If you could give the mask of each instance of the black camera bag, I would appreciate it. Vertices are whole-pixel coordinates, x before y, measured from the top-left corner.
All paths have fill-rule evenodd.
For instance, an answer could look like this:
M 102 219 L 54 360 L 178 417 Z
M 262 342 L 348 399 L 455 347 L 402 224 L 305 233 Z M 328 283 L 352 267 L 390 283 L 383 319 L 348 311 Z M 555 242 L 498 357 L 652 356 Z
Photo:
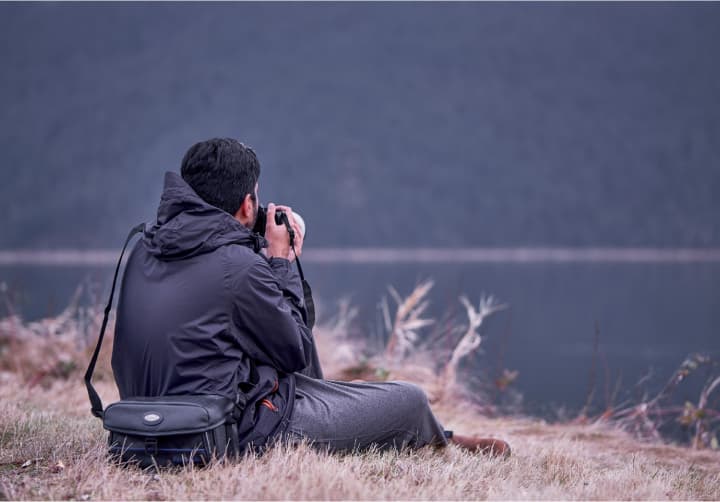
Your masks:
M 104 411 L 101 400 L 91 381 L 104 336 L 111 308 L 119 270 L 126 247 L 134 235 L 144 231 L 144 223 L 131 229 L 122 249 L 115 271 L 108 303 L 106 307 L 97 345 L 85 375 L 85 380 L 93 415 L 102 419 L 104 428 L 109 431 L 108 444 L 111 457 L 122 462 L 138 463 L 143 468 L 151 466 L 162 467 L 177 465 L 205 465 L 213 459 L 222 459 L 239 455 L 241 447 L 238 435 L 238 421 L 241 417 L 244 406 L 244 395 L 239 391 L 235 401 L 219 395 L 183 395 L 127 398 L 109 405 Z
M 191 464 L 204 465 L 215 459 L 223 459 L 226 455 L 233 456 L 237 453 L 237 428 L 233 420 L 227 420 L 233 414 L 234 402 L 222 396 L 212 395 L 191 395 L 125 399 L 108 406 L 103 415 L 103 427 L 109 431 L 108 444 L 111 455 L 122 462 L 137 462 L 142 467 L 156 465 L 160 467 Z

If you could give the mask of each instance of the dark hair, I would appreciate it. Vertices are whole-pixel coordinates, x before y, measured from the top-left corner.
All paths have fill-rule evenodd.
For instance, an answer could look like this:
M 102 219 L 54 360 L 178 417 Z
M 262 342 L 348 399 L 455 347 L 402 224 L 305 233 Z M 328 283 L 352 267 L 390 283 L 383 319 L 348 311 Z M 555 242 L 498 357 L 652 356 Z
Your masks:
M 233 139 L 225 138 L 214 138 L 209 140 L 196 143 L 186 152 L 181 165 L 181 176 L 204 201 L 233 215 L 237 212 L 247 194 L 254 195 L 254 189 L 260 174 L 260 165 L 255 153 L 252 149 Z

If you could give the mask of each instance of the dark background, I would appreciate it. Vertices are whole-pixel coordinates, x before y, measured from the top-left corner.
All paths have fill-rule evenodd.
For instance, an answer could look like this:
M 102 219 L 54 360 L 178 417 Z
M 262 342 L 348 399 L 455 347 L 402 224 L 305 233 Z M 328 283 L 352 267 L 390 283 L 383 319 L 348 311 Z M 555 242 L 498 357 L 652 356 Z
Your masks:
M 262 162 L 261 198 L 287 202 L 307 216 L 316 246 L 595 245 L 720 246 L 720 63 L 720 4 L 544 3 L 240 4 L 34 4 L 0 4 L 0 142 L 2 153 L 0 196 L 0 248 L 114 247 L 135 221 L 153 218 L 164 170 L 177 170 L 184 151 L 194 142 L 214 136 L 234 136 L 255 147 Z
M 165 170 L 177 170 L 185 150 L 194 142 L 215 136 L 233 136 L 255 147 L 262 164 L 260 200 L 288 203 L 305 216 L 309 229 L 307 248 L 385 246 L 399 247 L 526 246 L 703 248 L 720 247 L 720 3 L 247 3 L 0 4 L 0 249 L 117 249 L 132 224 L 153 219 Z M 612 376 L 629 387 L 651 368 L 661 384 L 690 351 L 720 352 L 720 264 L 574 264 L 306 265 L 324 316 L 334 313 L 336 299 L 347 294 L 360 309 L 355 329 L 367 336 L 382 336 L 377 305 L 390 283 L 406 295 L 420 278 L 435 278 L 430 315 L 452 314 L 463 323 L 459 294 L 494 293 L 511 308 L 492 317 L 483 328 L 485 352 L 467 362 L 490 373 L 500 352 L 505 366 L 520 370 L 519 389 L 537 410 L 558 402 L 577 408 L 586 398 L 596 322 Z M 50 315 L 63 308 L 77 284 L 92 277 L 107 294 L 110 269 L 0 266 L 0 282 L 8 283 L 26 319 Z M 696 392 L 681 397 L 696 401 Z

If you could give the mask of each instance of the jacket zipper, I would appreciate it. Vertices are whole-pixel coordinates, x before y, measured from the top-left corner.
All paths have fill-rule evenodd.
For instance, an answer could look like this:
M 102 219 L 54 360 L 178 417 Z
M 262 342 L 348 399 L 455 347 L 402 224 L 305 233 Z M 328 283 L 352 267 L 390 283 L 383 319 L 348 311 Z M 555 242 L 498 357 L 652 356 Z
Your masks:
M 279 408 L 272 403 L 271 401 L 266 398 L 261 400 L 261 404 L 269 409 L 274 412 L 278 412 Z

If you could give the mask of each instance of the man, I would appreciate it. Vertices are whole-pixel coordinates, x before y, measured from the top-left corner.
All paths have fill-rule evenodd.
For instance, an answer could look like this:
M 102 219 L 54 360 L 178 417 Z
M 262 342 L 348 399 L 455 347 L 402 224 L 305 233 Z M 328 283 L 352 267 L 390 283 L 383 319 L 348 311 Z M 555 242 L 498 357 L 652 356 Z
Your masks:
M 339 451 L 368 448 L 445 446 L 449 439 L 468 449 L 509 454 L 509 446 L 500 440 L 466 438 L 446 433 L 431 412 L 426 396 L 419 387 L 403 382 L 351 383 L 324 381 L 312 335 L 308 328 L 301 282 L 291 262 L 302 253 L 303 239 L 290 207 L 268 204 L 265 238 L 253 232 L 259 209 L 258 182 L 261 167 L 253 150 L 232 139 L 213 139 L 192 145 L 182 161 L 181 176 L 168 171 L 156 221 L 135 246 L 127 262 L 118 307 L 112 364 L 121 397 L 193 394 L 218 394 L 246 402 L 240 429 L 240 438 L 258 448 L 275 438 L 306 439 L 318 447 Z M 281 209 L 295 230 L 294 252 L 290 245 L 287 227 L 276 224 L 274 216 Z

